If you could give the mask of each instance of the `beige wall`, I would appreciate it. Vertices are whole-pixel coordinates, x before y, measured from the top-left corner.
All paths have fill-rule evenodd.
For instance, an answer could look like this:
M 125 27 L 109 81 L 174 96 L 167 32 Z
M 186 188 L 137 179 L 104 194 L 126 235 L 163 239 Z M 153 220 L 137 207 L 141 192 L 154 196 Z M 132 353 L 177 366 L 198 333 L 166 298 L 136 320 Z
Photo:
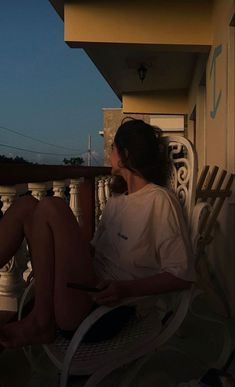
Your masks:
M 235 52 L 235 28 L 228 26 L 235 11 L 235 4 L 234 0 L 215 0 L 213 11 L 212 46 L 207 63 L 206 74 L 206 82 L 205 86 L 200 84 L 200 71 L 196 68 L 189 95 L 189 117 L 194 110 L 194 118 L 196 121 L 196 126 L 195 141 L 199 157 L 199 164 L 200 170 L 205 164 L 216 165 L 233 173 L 235 172 L 235 108 L 234 104 L 235 82 L 234 76 L 235 70 L 234 62 Z M 235 183 L 231 197 L 227 199 L 219 216 L 217 227 L 215 231 L 214 241 L 209 250 L 209 260 L 219 285 L 224 292 L 227 301 L 230 306 L 230 311 L 235 317 L 235 240 L 234 236 L 235 228 Z M 215 292 L 211 291 L 210 296 L 220 312 L 226 313 L 225 303 L 221 303 L 221 299 L 216 296 Z M 207 278 L 209 284 L 213 281 Z
M 124 94 L 122 98 L 123 104 L 123 111 L 126 113 L 132 112 L 145 113 L 172 114 L 187 114 L 187 95 L 185 91 L 173 90 L 168 91 L 154 92 L 150 92 L 134 93 Z
M 233 0 L 225 0 L 227 1 L 216 0 L 213 18 L 213 44 L 208 62 L 207 73 L 207 103 L 206 126 L 206 143 L 207 147 L 206 158 L 207 163 L 216 164 L 235 173 L 234 156 L 235 151 L 234 132 L 234 117 L 235 113 L 234 100 L 234 55 L 235 51 L 234 42 L 234 27 L 230 27 L 229 24 L 235 11 L 235 5 Z M 233 194 L 226 202 L 220 215 L 220 222 L 211 257 L 215 263 L 215 268 L 223 284 L 234 315 L 235 315 L 235 283 L 234 279 L 235 267 L 235 240 L 234 236 L 235 226 L 235 186 L 233 186 Z M 219 53 L 216 59 L 216 73 L 211 74 L 216 49 Z M 221 95 L 217 110 L 214 115 L 210 112 L 215 111 L 216 102 L 220 95 Z
M 133 1 L 128 0 L 121 2 L 107 0 L 93 1 L 84 1 L 74 2 L 69 1 L 65 2 L 64 14 L 65 34 L 65 40 L 69 42 L 103 42 L 128 43 L 181 44 L 202 45 L 211 43 L 211 0 L 186 1 L 178 0 L 169 0 L 149 1 L 148 6 L 144 7 L 142 0 L 135 0 L 133 9 Z
M 207 130 L 206 134 L 207 152 L 207 162 L 217 164 L 226 168 L 231 167 L 231 172 L 235 172 L 235 167 L 230 158 L 234 160 L 234 149 L 232 150 L 227 140 L 228 136 L 234 141 L 234 115 L 234 105 L 232 106 L 234 99 L 234 63 L 231 58 L 234 58 L 234 27 L 230 27 L 229 24 L 235 11 L 234 0 L 216 0 L 213 17 L 213 45 L 210 54 L 207 67 L 207 97 L 206 101 L 207 105 L 206 124 Z M 218 100 L 218 109 L 215 108 Z M 209 145 L 213 142 L 213 146 Z

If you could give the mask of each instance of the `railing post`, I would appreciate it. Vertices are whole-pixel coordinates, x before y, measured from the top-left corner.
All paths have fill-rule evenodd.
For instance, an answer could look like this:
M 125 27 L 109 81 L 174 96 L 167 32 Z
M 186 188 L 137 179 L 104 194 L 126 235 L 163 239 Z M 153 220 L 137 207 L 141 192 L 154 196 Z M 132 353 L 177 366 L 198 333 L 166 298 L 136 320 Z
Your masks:
M 96 224 L 98 224 L 100 220 L 101 216 L 106 204 L 108 199 L 110 195 L 110 177 L 103 176 L 99 176 L 97 179 L 96 190 Z
M 69 187 L 70 189 L 70 202 L 69 204 L 79 224 L 82 226 L 82 216 L 80 202 L 80 179 L 72 179 L 71 178 Z
M 28 183 L 28 190 L 31 191 L 32 196 L 36 198 L 36 199 L 40 201 L 42 198 L 46 196 L 47 192 L 51 187 L 52 189 L 52 183 L 50 182 L 40 182 L 38 183 Z
M 25 254 L 26 250 L 25 249 L 26 247 L 24 241 L 20 248 L 5 266 L 0 269 L 0 310 L 17 311 L 19 299 L 25 287 L 25 283 L 23 279 L 23 273 L 27 266 L 27 258 Z M 3 204 L 1 211 L 3 215 L 7 210 L 13 203 L 19 194 L 27 191 L 27 185 L 23 185 L 9 186 L 0 186 L 0 199 Z
M 105 189 L 104 187 L 105 195 L 105 202 L 107 202 L 108 198 L 109 200 L 110 194 L 110 177 L 106 177 L 105 180 Z
M 68 185 L 68 180 L 61 180 L 59 181 L 53 181 L 53 187 L 54 197 L 59 197 L 63 199 L 66 199 L 65 195 L 66 185 Z
M 105 196 L 105 179 L 102 177 L 100 177 L 98 181 L 98 194 L 99 204 L 100 212 L 102 213 L 106 203 Z

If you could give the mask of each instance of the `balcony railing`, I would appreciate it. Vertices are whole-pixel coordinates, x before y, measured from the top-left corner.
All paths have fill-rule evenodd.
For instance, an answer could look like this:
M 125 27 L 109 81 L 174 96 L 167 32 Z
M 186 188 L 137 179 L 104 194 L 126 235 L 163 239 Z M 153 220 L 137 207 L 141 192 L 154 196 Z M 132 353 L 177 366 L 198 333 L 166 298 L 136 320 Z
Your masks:
M 85 238 L 89 241 L 91 239 L 109 195 L 110 168 L 104 167 L 85 167 L 38 165 L 22 165 L 2 164 L 0 167 L 0 205 L 1 211 L 0 216 L 3 216 L 5 212 L 19 196 L 30 194 L 39 200 L 48 195 L 60 197 L 67 201 L 80 225 L 83 229 Z M 26 242 L 23 242 L 21 247 L 7 265 L 0 269 L 0 310 L 10 310 L 15 311 L 18 307 L 18 301 L 25 286 L 25 280 L 30 270 L 29 256 Z

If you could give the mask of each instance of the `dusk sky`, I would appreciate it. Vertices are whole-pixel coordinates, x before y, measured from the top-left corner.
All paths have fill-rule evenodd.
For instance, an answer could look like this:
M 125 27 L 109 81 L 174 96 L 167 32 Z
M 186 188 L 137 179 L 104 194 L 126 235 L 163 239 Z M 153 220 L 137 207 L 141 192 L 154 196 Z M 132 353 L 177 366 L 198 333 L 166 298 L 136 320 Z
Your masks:
M 63 22 L 55 11 L 48 0 L 12 0 L 10 1 L 2 1 L 0 7 L 0 44 L 1 48 L 0 69 L 0 154 L 12 157 L 19 155 L 28 160 L 39 162 L 56 163 L 70 157 L 77 155 L 81 156 L 87 150 L 89 134 L 92 139 L 92 148 L 95 152 L 94 164 L 103 157 L 103 141 L 98 133 L 102 128 L 103 124 L 102 107 L 120 107 L 121 103 L 83 50 L 69 48 L 63 38 Z M 22 148 L 36 152 L 32 153 L 13 148 Z M 45 155 L 43 153 L 61 154 L 61 156 Z M 36 141 L 27 137 L 28 136 L 41 141 Z M 2 145 L 8 145 L 12 148 L 8 148 Z M 21 135 L 12 132 L 19 132 Z

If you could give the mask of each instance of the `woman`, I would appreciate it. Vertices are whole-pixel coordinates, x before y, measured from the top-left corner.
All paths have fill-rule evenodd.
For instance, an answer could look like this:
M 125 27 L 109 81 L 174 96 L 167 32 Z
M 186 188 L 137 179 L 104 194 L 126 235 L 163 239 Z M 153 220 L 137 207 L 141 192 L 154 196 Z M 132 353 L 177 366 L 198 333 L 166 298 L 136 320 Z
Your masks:
M 112 196 L 106 205 L 101 222 L 92 242 L 95 253 L 92 259 L 89 247 L 83 240 L 81 231 L 72 213 L 63 200 L 56 198 L 45 198 L 39 202 L 31 197 L 24 197 L 15 202 L 6 213 L 0 223 L 0 267 L 4 265 L 19 247 L 25 236 L 27 240 L 32 254 L 32 262 L 35 280 L 35 300 L 34 307 L 30 314 L 20 322 L 10 323 L 0 328 L 0 343 L 8 348 L 36 343 L 48 343 L 54 339 L 56 326 L 63 330 L 74 330 L 94 307 L 94 302 L 99 305 L 114 305 L 126 297 L 136 297 L 161 293 L 189 287 L 193 277 L 193 269 L 190 246 L 180 207 L 173 195 L 164 188 L 166 173 L 166 165 L 165 154 L 159 130 L 141 121 L 132 119 L 122 123 L 115 136 L 110 158 L 113 175 L 121 177 L 126 182 L 126 189 L 124 193 Z M 67 287 L 68 282 L 80 283 L 90 286 L 96 286 L 103 290 L 92 294 L 88 292 Z

